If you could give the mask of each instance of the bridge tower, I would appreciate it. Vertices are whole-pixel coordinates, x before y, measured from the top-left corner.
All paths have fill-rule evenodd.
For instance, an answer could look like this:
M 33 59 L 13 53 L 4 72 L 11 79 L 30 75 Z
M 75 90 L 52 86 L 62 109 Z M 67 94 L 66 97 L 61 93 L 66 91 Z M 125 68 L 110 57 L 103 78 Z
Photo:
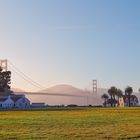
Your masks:
M 97 94 L 97 80 L 93 80 L 93 93 L 96 94 Z
M 7 71 L 8 67 L 8 63 L 7 59 L 0 59 L 0 67 L 5 71 Z

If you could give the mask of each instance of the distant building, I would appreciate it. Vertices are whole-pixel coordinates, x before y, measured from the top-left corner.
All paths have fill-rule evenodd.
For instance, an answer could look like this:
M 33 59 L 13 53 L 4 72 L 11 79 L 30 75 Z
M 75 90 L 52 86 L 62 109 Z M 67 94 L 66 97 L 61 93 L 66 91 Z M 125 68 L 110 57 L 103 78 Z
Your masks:
M 43 103 L 32 103 L 31 106 L 33 108 L 42 108 L 46 106 L 45 103 L 41 102 Z
M 21 109 L 28 108 L 30 107 L 30 101 L 24 96 L 26 95 L 20 95 L 10 94 L 6 94 L 3 92 L 1 92 L 0 95 L 0 108 L 3 109 L 19 108 Z
M 125 106 L 124 99 L 125 98 L 121 97 L 119 99 L 119 107 L 124 107 Z
M 130 95 L 130 106 L 138 106 L 138 98 L 134 95 Z M 129 99 L 128 95 L 126 95 L 123 97 L 124 99 L 125 106 L 129 106 Z
M 78 105 L 74 104 L 71 104 L 67 105 L 67 107 L 78 107 Z
M 14 102 L 14 107 L 17 108 L 29 108 L 30 106 L 30 101 L 24 96 L 26 95 L 17 95 L 15 96 L 11 96 L 11 98 Z
M 119 105 L 120 107 L 129 106 L 129 96 L 127 95 L 125 95 L 119 99 Z M 130 95 L 130 106 L 138 106 L 138 98 L 134 95 Z
M 0 98 L 0 108 L 5 108 L 5 109 L 9 108 L 13 108 L 14 106 L 14 102 L 11 98 L 10 96 L 5 97 L 7 96 Z

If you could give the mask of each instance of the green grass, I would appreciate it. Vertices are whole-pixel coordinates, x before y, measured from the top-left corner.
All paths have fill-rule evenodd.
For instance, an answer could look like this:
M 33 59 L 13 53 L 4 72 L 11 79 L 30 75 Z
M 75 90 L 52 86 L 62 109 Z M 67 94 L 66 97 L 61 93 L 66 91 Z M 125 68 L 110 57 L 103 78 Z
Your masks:
M 37 140 L 128 140 L 140 140 L 140 108 L 121 108 L 113 109 L 109 108 L 105 109 L 101 108 L 79 108 L 73 109 L 50 110 L 34 111 L 36 110 L 30 111 L 0 111 L 0 139 L 5 140 L 9 139 L 12 140 L 23 140 L 21 139 L 30 140 L 30 139 Z

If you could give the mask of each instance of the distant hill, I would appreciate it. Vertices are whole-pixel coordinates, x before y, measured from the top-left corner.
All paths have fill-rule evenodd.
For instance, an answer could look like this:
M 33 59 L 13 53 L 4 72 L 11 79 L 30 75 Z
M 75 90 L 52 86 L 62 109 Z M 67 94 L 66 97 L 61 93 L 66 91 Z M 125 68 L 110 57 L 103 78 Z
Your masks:
M 103 101 L 102 102 L 101 96 L 103 93 L 107 91 L 107 89 L 98 89 L 98 93 L 97 94 L 93 94 L 93 92 L 89 90 L 85 90 L 77 88 L 71 85 L 61 84 L 62 85 L 57 85 L 43 90 L 39 92 L 55 93 L 59 93 L 57 94 L 62 93 L 68 95 L 75 95 L 80 96 L 80 95 L 84 96 L 83 98 L 77 97 L 78 98 L 70 97 L 61 97 L 61 100 L 59 96 L 55 97 L 49 97 L 51 96 L 46 97 L 48 98 L 48 104 L 51 104 L 52 99 L 54 98 L 62 104 L 72 104 L 85 105 L 89 104 L 96 105 L 101 105 Z
M 69 95 L 75 95 L 79 97 L 65 96 L 53 96 L 45 95 L 47 96 L 39 95 L 30 95 L 26 96 L 30 99 L 31 102 L 44 102 L 50 105 L 59 105 L 63 104 L 66 105 L 70 104 L 85 105 L 90 105 L 88 104 L 97 105 L 101 105 L 103 101 L 102 102 L 101 95 L 101 94 L 105 92 L 105 89 L 98 89 L 98 94 L 93 94 L 92 91 L 88 90 L 85 90 L 77 88 L 71 85 L 61 84 L 60 85 L 56 85 L 52 87 L 51 87 L 38 92 L 54 93 L 59 94 L 59 93 Z M 18 92 L 21 93 L 26 91 L 16 88 L 12 88 L 12 90 L 18 94 Z M 84 96 L 85 97 L 80 97 L 80 96 Z
M 81 95 L 89 94 L 89 93 L 84 91 L 81 89 L 79 89 L 70 85 L 66 85 L 65 84 L 61 85 L 57 85 L 46 89 L 41 91 L 42 92 L 54 93 L 58 93 L 73 94 L 80 95 L 83 94 Z
M 74 95 L 79 96 L 79 97 L 75 97 L 69 96 L 70 97 L 64 96 L 53 96 L 45 95 L 47 96 L 39 95 L 30 95 L 26 96 L 30 99 L 31 102 L 44 102 L 50 105 L 62 105 L 62 104 L 66 105 L 70 104 L 85 105 L 90 105 L 88 104 L 97 105 L 102 105 L 103 101 L 101 98 L 101 96 L 103 93 L 107 93 L 108 89 L 102 88 L 98 88 L 98 90 L 97 94 L 96 94 L 89 90 L 85 90 L 77 88 L 71 85 L 62 84 L 60 85 L 56 85 L 52 87 L 51 87 L 38 92 L 54 93 L 59 94 L 59 93 L 69 95 Z M 24 91 L 20 89 L 14 88 L 13 91 L 16 92 L 24 92 Z M 135 94 L 138 98 L 140 103 L 140 94 L 135 92 L 132 94 Z M 85 97 L 80 97 L 81 96 L 80 95 L 84 96 Z

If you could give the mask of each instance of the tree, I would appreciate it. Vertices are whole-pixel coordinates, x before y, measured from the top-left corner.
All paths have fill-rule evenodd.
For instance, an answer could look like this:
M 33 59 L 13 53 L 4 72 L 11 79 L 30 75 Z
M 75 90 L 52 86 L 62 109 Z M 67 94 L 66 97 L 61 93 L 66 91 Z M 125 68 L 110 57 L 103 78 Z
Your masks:
M 106 107 L 109 97 L 105 92 L 101 97 L 103 100 L 104 98 L 104 102 L 103 105 Z
M 111 98 L 110 101 L 111 107 L 114 106 L 115 106 L 115 99 L 116 101 L 115 96 L 117 93 L 117 88 L 114 86 L 112 86 L 108 91 L 109 94 Z
M 0 68 L 0 92 L 3 92 L 7 90 L 10 91 L 11 77 L 11 72 L 9 71 L 3 71 L 1 67 Z
M 130 98 L 133 92 L 133 88 L 129 86 L 127 86 L 125 90 L 125 95 L 129 96 L 128 97 L 128 101 L 129 107 L 131 106 L 130 102 Z
M 118 98 L 118 107 L 119 105 L 119 98 L 123 96 L 123 93 L 121 89 L 117 89 L 117 93 L 116 94 Z

